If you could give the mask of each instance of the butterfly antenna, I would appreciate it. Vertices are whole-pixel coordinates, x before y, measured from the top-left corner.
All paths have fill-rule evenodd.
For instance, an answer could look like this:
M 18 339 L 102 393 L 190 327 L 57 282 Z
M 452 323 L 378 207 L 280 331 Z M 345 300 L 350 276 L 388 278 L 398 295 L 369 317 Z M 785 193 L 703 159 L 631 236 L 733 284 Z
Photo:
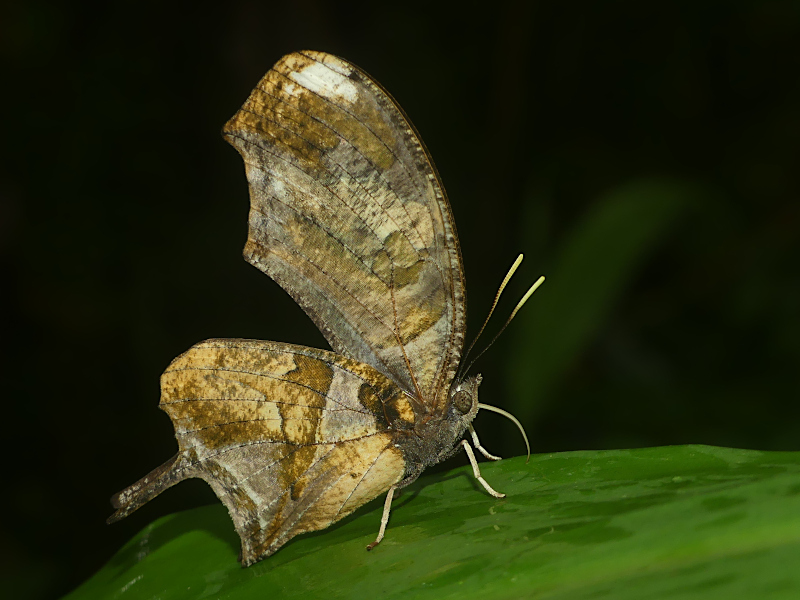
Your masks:
M 522 425 L 516 417 L 510 413 L 504 410 L 494 406 L 481 403 L 478 403 L 478 409 L 485 409 L 502 415 L 506 417 L 516 424 L 520 431 L 524 439 L 527 450 L 527 458 L 526 463 L 530 460 L 530 445 L 525 431 Z
M 518 303 L 500 330 L 492 339 L 488 345 L 472 360 L 464 371 L 466 374 L 472 366 L 495 342 L 504 331 L 528 299 L 545 280 L 545 276 L 540 276 Z
M 520 254 L 511 267 L 501 283 L 494 299 L 494 301 L 484 322 L 478 333 L 468 348 L 462 361 L 462 365 L 465 364 L 467 359 L 475 344 L 480 337 L 489 321 L 499 301 L 501 295 L 511 278 L 523 260 L 523 254 Z M 461 371 L 464 369 L 460 369 L 457 379 L 461 380 Z

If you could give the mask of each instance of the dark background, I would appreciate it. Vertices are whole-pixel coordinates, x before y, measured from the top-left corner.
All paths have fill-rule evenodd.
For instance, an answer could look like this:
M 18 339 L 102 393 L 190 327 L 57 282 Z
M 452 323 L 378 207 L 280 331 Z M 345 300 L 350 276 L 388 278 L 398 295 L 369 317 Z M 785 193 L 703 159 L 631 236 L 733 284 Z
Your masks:
M 527 256 L 489 332 L 494 333 L 531 281 L 543 272 L 549 279 L 477 368 L 485 375 L 480 400 L 512 410 L 525 424 L 535 452 L 701 443 L 770 450 L 800 450 L 800 306 L 798 168 L 800 164 L 800 7 L 797 2 L 463 2 L 446 9 L 433 2 L 275 3 L 230 0 L 210 9 L 194 3 L 119 2 L 96 5 L 30 0 L 0 12 L 2 74 L 3 155 L 0 164 L 0 265 L 3 281 L 3 524 L 0 533 L 0 564 L 8 597 L 55 597 L 70 590 L 102 565 L 131 535 L 160 514 L 214 501 L 202 481 L 183 483 L 120 524 L 107 527 L 108 497 L 172 455 L 176 447 L 168 418 L 157 409 L 159 375 L 173 357 L 207 337 L 249 337 L 327 347 L 312 323 L 280 288 L 241 259 L 249 200 L 241 159 L 218 133 L 265 71 L 286 52 L 306 48 L 333 52 L 361 66 L 391 91 L 417 126 L 440 168 L 459 228 L 470 297 L 469 332 L 477 332 L 504 272 L 520 250 Z M 487 448 L 508 456 L 524 452 L 514 426 L 495 415 L 480 415 L 475 423 Z

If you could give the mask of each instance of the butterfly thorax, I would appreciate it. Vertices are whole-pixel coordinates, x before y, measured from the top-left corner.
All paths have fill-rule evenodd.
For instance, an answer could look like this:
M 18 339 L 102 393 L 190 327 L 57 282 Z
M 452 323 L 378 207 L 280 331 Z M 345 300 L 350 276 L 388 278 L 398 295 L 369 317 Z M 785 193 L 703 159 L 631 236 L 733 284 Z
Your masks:
M 437 464 L 451 455 L 454 448 L 475 416 L 478 410 L 478 389 L 482 377 L 478 376 L 467 378 L 451 386 L 445 412 L 440 415 L 429 415 L 419 416 L 413 429 L 397 430 L 399 447 L 403 453 L 407 466 L 406 475 L 418 475 L 424 468 Z

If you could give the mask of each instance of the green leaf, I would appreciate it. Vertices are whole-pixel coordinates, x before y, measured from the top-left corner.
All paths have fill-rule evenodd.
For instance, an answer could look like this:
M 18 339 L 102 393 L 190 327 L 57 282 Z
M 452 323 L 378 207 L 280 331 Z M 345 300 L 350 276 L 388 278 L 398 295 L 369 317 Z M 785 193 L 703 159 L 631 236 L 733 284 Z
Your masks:
M 245 570 L 237 564 L 238 539 L 221 504 L 167 516 L 146 527 L 91 579 L 67 597 L 72 600 L 213 598 L 218 599 L 442 598 L 655 599 L 776 599 L 800 596 L 800 453 L 759 452 L 703 446 L 679 446 L 632 450 L 574 452 L 534 456 L 527 465 L 522 457 L 481 465 L 486 479 L 508 497 L 496 500 L 485 493 L 466 468 L 422 478 L 395 501 L 386 539 L 370 553 L 364 550 L 377 532 L 381 511 L 380 500 L 325 531 L 295 538 L 275 555 Z

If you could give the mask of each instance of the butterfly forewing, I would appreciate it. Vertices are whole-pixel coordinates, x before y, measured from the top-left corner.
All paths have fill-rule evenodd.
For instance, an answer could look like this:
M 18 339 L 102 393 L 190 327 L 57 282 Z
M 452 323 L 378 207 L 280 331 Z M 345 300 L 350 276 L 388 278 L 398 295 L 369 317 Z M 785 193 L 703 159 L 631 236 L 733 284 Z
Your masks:
M 205 479 L 228 508 L 243 544 L 242 557 L 244 565 L 269 555 L 296 534 L 325 528 L 389 488 L 403 477 L 405 465 L 402 453 L 394 446 L 389 424 L 414 426 L 414 413 L 402 391 L 373 368 L 327 351 L 273 342 L 248 340 L 210 340 L 197 345 L 173 361 L 162 377 L 162 407 L 169 415 L 175 427 L 181 457 L 174 470 L 182 478 L 197 477 Z
M 430 412 L 443 412 L 446 395 L 458 364 L 463 343 L 464 299 L 462 267 L 453 221 L 433 164 L 410 123 L 388 94 L 360 70 L 345 61 L 323 53 L 305 52 L 287 55 L 266 74 L 242 108 L 227 124 L 223 133 L 244 157 L 251 195 L 250 229 L 244 257 L 279 283 L 312 318 L 336 352 L 373 366 L 419 400 L 417 407 Z

